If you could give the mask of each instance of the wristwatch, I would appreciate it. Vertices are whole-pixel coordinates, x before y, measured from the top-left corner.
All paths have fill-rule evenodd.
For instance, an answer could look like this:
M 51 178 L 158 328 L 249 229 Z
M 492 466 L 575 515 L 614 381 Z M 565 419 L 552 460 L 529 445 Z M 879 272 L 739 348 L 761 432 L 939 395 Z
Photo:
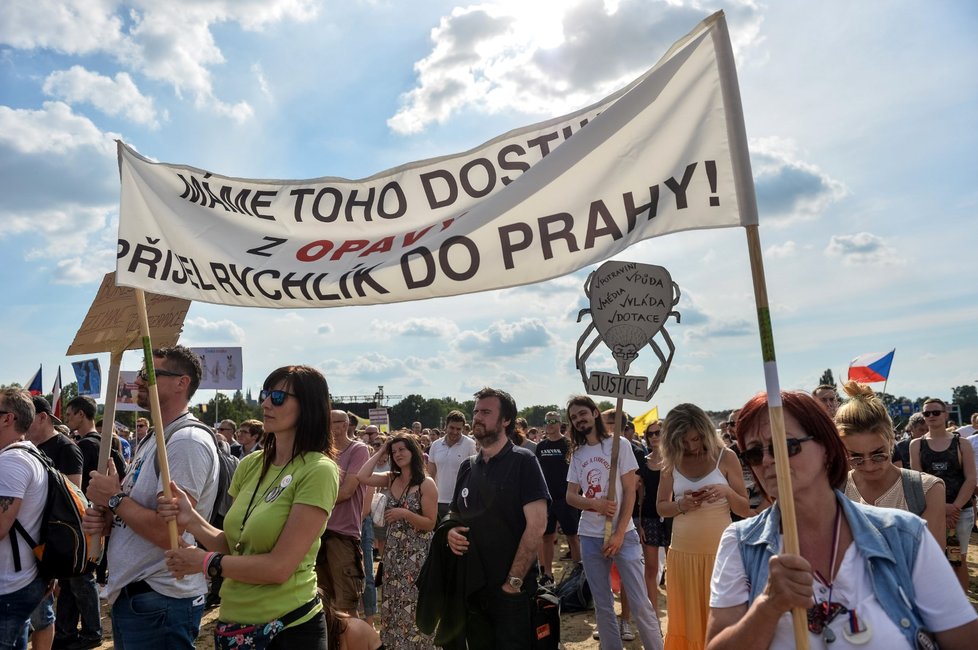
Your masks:
M 121 503 L 124 498 L 128 496 L 127 494 L 123 493 L 118 493 L 109 498 L 107 505 L 108 509 L 114 514 L 116 513 L 116 510 Z
M 221 561 L 224 555 L 220 553 L 215 553 L 208 564 L 207 573 L 211 579 L 221 577 L 222 573 Z
M 512 576 L 508 576 L 507 579 L 509 586 L 518 591 L 522 589 L 523 583 L 523 579 L 516 577 Z

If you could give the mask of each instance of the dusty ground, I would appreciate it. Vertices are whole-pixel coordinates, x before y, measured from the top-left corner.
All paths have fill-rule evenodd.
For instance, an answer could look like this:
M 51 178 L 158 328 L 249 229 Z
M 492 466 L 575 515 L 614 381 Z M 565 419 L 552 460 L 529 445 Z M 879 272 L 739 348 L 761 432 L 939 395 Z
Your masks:
M 600 643 L 591 638 L 592 631 L 596 627 L 593 611 L 565 614 L 561 617 L 561 638 L 565 650 L 598 650 Z M 978 610 L 978 532 L 972 535 L 969 551 L 969 562 L 970 580 L 969 599 Z M 211 635 L 218 611 L 215 609 L 205 612 L 200 635 L 197 644 L 198 650 L 213 650 L 213 643 Z M 667 629 L 666 604 L 664 587 L 660 587 L 658 598 L 663 632 Z M 113 647 L 111 640 L 111 624 L 106 610 L 103 622 L 106 640 L 100 648 L 109 649 Z M 559 582 L 562 572 L 565 567 L 570 571 L 571 561 L 555 562 L 555 574 Z M 642 646 L 640 640 L 624 644 L 628 650 L 640 650 Z M 566 550 L 566 546 L 562 546 L 561 553 Z

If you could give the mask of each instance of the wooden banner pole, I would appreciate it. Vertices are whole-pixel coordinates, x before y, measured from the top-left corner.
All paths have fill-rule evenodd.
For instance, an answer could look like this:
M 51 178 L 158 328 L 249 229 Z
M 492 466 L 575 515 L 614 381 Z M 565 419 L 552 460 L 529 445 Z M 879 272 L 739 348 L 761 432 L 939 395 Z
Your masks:
M 144 360 L 147 377 L 146 382 L 150 400 L 152 421 L 154 425 L 161 480 L 164 496 L 168 499 L 173 497 L 170 481 L 170 476 L 163 423 L 156 378 L 148 318 L 144 293 L 141 289 L 135 289 L 135 294 L 143 344 Z M 168 528 L 171 549 L 177 549 L 179 537 L 176 520 L 170 520 Z
M 618 461 L 620 450 L 620 439 L 622 427 L 622 420 L 623 398 L 619 397 L 616 403 L 616 425 L 612 442 L 611 464 L 609 472 L 609 477 L 607 499 L 613 501 L 616 499 L 616 494 Z M 612 529 L 614 517 L 606 517 L 604 533 L 604 543 L 608 542 L 612 534 Z M 620 511 L 615 513 L 620 516 Z
M 800 549 L 787 446 L 780 387 L 776 362 L 774 343 L 758 227 L 755 223 L 746 227 L 748 247 L 760 335 L 769 410 L 769 416 L 777 477 L 778 493 L 777 505 L 780 510 L 785 553 L 800 555 Z M 792 608 L 792 616 L 796 647 L 803 650 L 808 650 L 807 612 L 802 608 Z
M 116 408 L 116 397 L 118 390 L 119 375 L 122 357 L 124 350 L 119 349 L 111 351 L 109 372 L 106 397 L 103 414 L 103 422 L 97 466 L 98 473 L 108 474 L 108 464 L 111 458 Z M 92 545 L 93 559 L 100 558 L 104 547 L 104 538 L 100 537 L 98 541 Z

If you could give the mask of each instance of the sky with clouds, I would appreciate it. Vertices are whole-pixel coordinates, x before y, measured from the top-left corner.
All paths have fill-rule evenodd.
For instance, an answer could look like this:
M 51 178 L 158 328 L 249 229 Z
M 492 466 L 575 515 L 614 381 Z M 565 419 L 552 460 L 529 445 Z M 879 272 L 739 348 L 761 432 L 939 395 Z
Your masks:
M 511 129 L 571 112 L 614 92 L 652 66 L 671 44 L 717 8 L 725 10 L 733 41 L 761 219 L 761 232 L 782 387 L 811 389 L 827 367 L 840 377 L 856 355 L 896 348 L 889 393 L 950 397 L 951 387 L 978 381 L 978 219 L 977 42 L 978 5 L 965 1 L 708 2 L 636 0 L 507 1 L 463 4 L 440 1 L 351 0 L 343 3 L 314 0 L 6 0 L 0 6 L 0 252 L 6 271 L 2 382 L 25 382 L 42 362 L 48 391 L 58 365 L 70 375 L 68 348 L 105 273 L 113 269 L 118 222 L 119 180 L 114 139 L 122 139 L 153 159 L 251 178 L 365 177 L 404 163 L 464 151 Z M 308 363 L 325 370 L 334 394 L 373 394 L 381 384 L 388 395 L 468 398 L 485 383 L 508 389 L 521 405 L 562 402 L 583 388 L 574 360 L 587 269 L 546 283 L 464 296 L 380 306 L 282 311 L 193 304 L 182 341 L 191 346 L 243 346 L 244 384 L 257 389 L 268 372 L 283 364 Z M 665 266 L 682 289 L 681 322 L 666 325 L 678 349 L 667 379 L 651 402 L 663 410 L 687 400 L 714 410 L 738 405 L 764 385 L 745 237 L 740 228 L 674 234 L 637 244 L 617 257 Z M 653 376 L 657 368 L 647 347 L 630 372 Z M 588 368 L 612 370 L 610 355 L 599 349 Z M 129 352 L 122 369 L 138 369 L 139 355 Z M 649 407 L 625 402 L 633 415 Z

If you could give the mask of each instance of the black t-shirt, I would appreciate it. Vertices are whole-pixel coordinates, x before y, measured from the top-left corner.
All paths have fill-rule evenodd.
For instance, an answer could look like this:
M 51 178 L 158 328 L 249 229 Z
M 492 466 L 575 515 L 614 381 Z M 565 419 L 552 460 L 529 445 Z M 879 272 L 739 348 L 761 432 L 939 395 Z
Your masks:
M 645 457 L 648 452 L 641 444 L 633 441 L 629 441 L 626 437 L 622 436 L 620 444 L 629 443 L 633 454 L 640 469 L 645 464 Z M 637 496 L 635 502 L 633 509 L 632 517 L 637 519 L 640 515 L 640 505 Z M 623 447 L 619 453 L 627 451 Z
M 83 474 L 83 456 L 81 451 L 73 441 L 61 433 L 56 433 L 53 437 L 38 446 L 43 453 L 51 459 L 56 469 L 66 475 Z
M 537 500 L 551 500 L 542 471 L 536 457 L 529 451 L 507 442 L 503 449 L 485 463 L 481 453 L 461 463 L 450 510 L 459 515 L 463 524 L 471 528 L 467 534 L 472 551 L 478 553 L 489 586 L 498 587 L 505 581 L 526 525 L 523 506 Z
M 98 460 L 101 442 L 101 438 L 100 434 L 93 432 L 83 437 L 78 441 L 77 446 L 81 450 L 83 458 L 82 490 L 86 492 L 90 478 L 90 472 L 98 469 Z M 119 452 L 113 446 L 111 449 L 111 459 L 115 465 L 116 471 L 120 479 L 125 475 L 125 461 Z
M 553 501 L 564 501 L 566 496 L 568 467 L 568 455 L 570 447 L 570 441 L 564 436 L 554 442 L 545 437 L 537 444 L 536 455 L 544 476 L 548 490 Z
M 644 519 L 659 518 L 656 505 L 657 501 L 657 492 L 661 475 L 661 470 L 653 470 L 648 467 L 647 461 L 643 458 L 639 463 L 637 473 L 643 484 L 644 488 L 644 499 L 640 507 L 641 517 Z

